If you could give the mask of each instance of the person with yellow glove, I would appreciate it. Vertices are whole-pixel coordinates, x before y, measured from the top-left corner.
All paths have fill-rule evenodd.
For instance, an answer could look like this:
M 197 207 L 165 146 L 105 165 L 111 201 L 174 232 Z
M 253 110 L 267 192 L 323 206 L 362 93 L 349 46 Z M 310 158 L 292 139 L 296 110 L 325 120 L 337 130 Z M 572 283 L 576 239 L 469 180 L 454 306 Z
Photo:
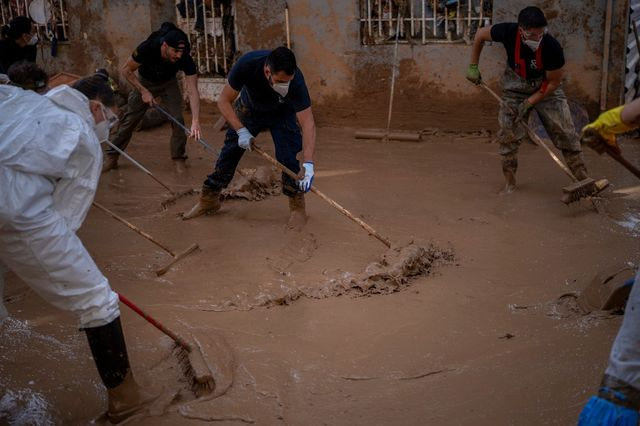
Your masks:
M 605 151 L 607 146 L 611 147 L 616 153 L 620 154 L 621 152 L 616 140 L 617 135 L 628 132 L 640 126 L 640 98 L 639 98 L 626 105 L 622 105 L 604 112 L 593 122 L 589 124 L 582 129 L 581 142 L 601 154 Z

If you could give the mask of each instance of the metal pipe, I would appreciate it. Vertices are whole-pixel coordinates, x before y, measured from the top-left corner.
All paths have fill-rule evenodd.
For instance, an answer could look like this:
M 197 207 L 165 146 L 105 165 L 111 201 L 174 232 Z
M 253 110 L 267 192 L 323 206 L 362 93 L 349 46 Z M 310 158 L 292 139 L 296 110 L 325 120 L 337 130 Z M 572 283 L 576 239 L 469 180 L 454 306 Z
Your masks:
M 608 79 L 609 69 L 609 61 L 611 37 L 612 21 L 612 0 L 607 0 L 606 8 L 604 41 L 602 65 L 601 89 L 600 100 L 600 110 L 603 111 L 606 109 L 607 99 Z
M 367 26 L 369 39 L 371 38 L 372 34 L 372 25 L 371 0 L 367 0 Z
M 411 19 L 410 23 L 410 27 L 411 37 L 413 38 L 415 34 L 414 21 L 414 0 L 409 0 L 410 2 L 410 19 Z
M 460 35 L 461 33 L 461 22 L 460 15 L 461 9 L 460 4 L 460 0 L 458 0 L 457 4 L 456 13 L 456 31 L 457 35 Z
M 479 24 L 478 28 L 480 28 L 483 26 L 483 22 L 484 4 L 484 0 L 480 0 L 480 9 Z
M 468 14 L 467 19 L 468 17 L 467 23 L 469 35 L 470 35 L 471 31 L 471 26 L 472 4 L 473 0 L 468 0 Z
M 433 35 L 435 39 L 437 36 L 437 0 L 433 0 Z
M 388 113 L 386 133 L 387 138 L 389 134 L 392 114 L 393 99 L 394 97 L 395 81 L 397 70 L 397 65 L 398 41 L 400 22 L 400 15 L 398 15 L 397 30 L 395 40 L 394 53 L 392 67 L 392 71 L 390 91 L 390 95 Z
M 228 70 L 227 69 L 226 44 L 226 40 L 224 24 L 224 6 L 221 2 L 220 7 L 221 13 L 222 33 L 222 37 L 223 59 L 223 63 L 225 74 Z
M 65 40 L 68 40 L 68 36 L 67 36 L 65 20 L 64 11 L 64 7 L 63 0 L 60 0 L 60 9 L 62 26 L 63 32 L 63 38 L 64 36 Z
M 205 46 L 206 68 L 208 74 L 210 71 L 210 64 L 208 44 L 207 24 L 206 7 L 206 3 L 204 0 L 202 3 L 203 16 L 204 26 L 203 32 L 204 30 Z
M 189 16 L 189 2 L 192 0 L 185 0 L 185 5 L 186 25 L 186 31 L 189 43 L 191 46 L 191 39 L 190 35 L 191 31 Z
M 426 0 L 421 0 L 422 10 L 422 44 L 425 44 L 426 42 Z
M 217 45 L 216 22 L 214 2 L 214 0 L 211 0 L 212 20 L 212 30 L 214 45 L 214 58 L 215 72 L 219 74 L 218 56 Z
M 390 38 L 392 36 L 393 24 L 393 8 L 391 0 L 388 0 L 388 7 L 389 27 L 389 34 Z
M 381 38 L 383 34 L 382 31 L 382 1 L 384 0 L 377 0 L 378 8 L 378 33 Z
M 291 48 L 290 37 L 290 27 L 289 16 L 289 12 L 288 3 L 287 5 L 285 1 L 285 20 L 286 40 L 286 45 L 289 50 Z

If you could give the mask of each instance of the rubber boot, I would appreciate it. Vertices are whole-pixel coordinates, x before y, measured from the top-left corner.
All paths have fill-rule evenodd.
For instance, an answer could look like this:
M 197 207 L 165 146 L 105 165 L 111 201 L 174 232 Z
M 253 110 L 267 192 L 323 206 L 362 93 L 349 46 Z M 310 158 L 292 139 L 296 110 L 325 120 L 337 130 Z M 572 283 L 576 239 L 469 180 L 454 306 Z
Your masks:
M 294 195 L 289 197 L 289 204 L 290 216 L 288 222 L 288 227 L 292 229 L 299 229 L 303 227 L 306 223 L 307 219 L 305 204 L 304 193 L 297 193 Z
M 199 201 L 188 213 L 183 214 L 183 220 L 187 220 L 206 214 L 212 214 L 218 211 L 221 208 L 220 191 L 212 189 L 206 186 L 203 186 Z
M 101 173 L 105 173 L 111 170 L 119 168 L 118 167 L 118 161 L 119 155 L 117 154 L 106 154 Z
M 108 410 L 106 416 L 113 423 L 119 423 L 144 408 L 159 395 L 154 396 L 142 391 L 134 378 L 130 368 L 124 337 L 119 317 L 107 325 L 85 329 L 92 354 L 99 374 L 108 391 Z
M 502 168 L 503 174 L 505 178 L 505 185 L 501 193 L 508 194 L 512 193 L 516 188 L 516 174 L 518 163 L 516 155 L 510 154 L 502 156 Z
M 186 160 L 184 159 L 174 159 L 173 161 L 174 165 L 174 169 L 177 175 L 178 174 L 183 174 L 187 172 Z

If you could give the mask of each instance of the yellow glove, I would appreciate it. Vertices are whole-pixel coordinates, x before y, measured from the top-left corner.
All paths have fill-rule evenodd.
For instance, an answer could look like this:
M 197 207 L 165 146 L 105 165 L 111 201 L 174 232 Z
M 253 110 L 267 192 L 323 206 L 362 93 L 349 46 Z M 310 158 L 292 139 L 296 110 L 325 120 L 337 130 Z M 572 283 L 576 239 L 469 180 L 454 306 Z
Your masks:
M 620 106 L 604 112 L 593 122 L 589 124 L 582 129 L 581 141 L 600 153 L 604 151 L 603 142 L 617 150 L 615 151 L 620 151 L 616 141 L 616 135 L 627 132 L 634 128 L 624 123 L 621 118 L 621 113 L 624 106 Z

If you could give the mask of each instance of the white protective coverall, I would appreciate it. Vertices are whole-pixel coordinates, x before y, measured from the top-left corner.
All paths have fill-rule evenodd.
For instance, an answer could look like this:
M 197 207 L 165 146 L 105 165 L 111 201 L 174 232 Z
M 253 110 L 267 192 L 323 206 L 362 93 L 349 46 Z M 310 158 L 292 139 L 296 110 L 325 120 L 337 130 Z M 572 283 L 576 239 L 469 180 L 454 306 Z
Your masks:
M 101 170 L 102 156 L 100 144 L 93 130 L 95 123 L 89 107 L 89 101 L 82 93 L 65 85 L 56 87 L 43 96 L 15 87 L 2 85 L 0 89 L 0 211 L 0 273 L 3 263 L 43 298 L 58 308 L 76 313 L 79 317 L 81 328 L 98 327 L 109 323 L 119 316 L 118 298 L 76 234 L 93 200 Z
M 623 381 L 640 391 L 640 268 L 636 275 L 634 283 L 626 305 L 623 321 L 611 350 L 608 367 L 605 372 L 607 374 Z

